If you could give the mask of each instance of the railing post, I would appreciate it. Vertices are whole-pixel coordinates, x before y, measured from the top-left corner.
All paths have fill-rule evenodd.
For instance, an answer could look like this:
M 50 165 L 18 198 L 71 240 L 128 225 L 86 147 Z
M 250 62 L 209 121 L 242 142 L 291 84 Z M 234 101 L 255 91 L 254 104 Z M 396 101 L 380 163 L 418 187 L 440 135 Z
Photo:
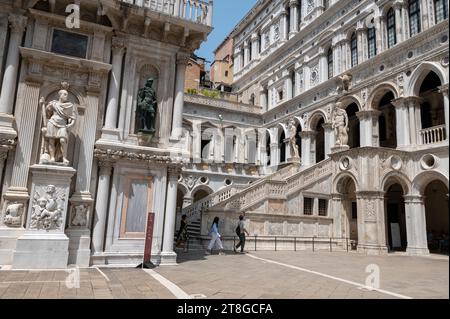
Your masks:
M 180 1 L 182 0 L 175 0 L 174 7 L 174 16 L 177 17 L 180 15 Z
M 212 26 L 213 10 L 213 0 L 209 0 L 208 6 L 207 9 L 207 24 L 208 26 Z
M 296 252 L 297 251 L 296 244 L 296 237 L 294 237 L 294 251 Z
M 277 238 L 275 235 L 275 251 L 277 251 Z
M 255 251 L 257 251 L 257 235 L 255 235 Z
M 330 252 L 332 252 L 332 238 L 330 238 Z
M 314 253 L 314 237 L 312 237 L 312 250 Z

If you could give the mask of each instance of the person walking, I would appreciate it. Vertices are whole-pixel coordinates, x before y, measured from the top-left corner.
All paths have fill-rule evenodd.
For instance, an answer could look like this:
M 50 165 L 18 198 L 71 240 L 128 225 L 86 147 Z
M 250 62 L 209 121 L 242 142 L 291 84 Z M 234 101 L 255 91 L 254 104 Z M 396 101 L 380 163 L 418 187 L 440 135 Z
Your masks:
M 210 231 L 211 236 L 211 240 L 209 244 L 207 249 L 206 254 L 209 255 L 211 254 L 214 247 L 216 244 L 219 248 L 219 255 L 223 255 L 223 245 L 221 240 L 221 236 L 218 229 L 219 217 L 215 217 L 212 225 Z
M 236 253 L 238 248 L 240 247 L 241 249 L 241 253 L 244 253 L 244 250 L 246 238 L 246 234 L 249 235 L 249 233 L 246 229 L 244 223 L 244 216 L 242 215 L 239 216 L 239 221 L 238 226 L 236 230 L 237 235 L 238 234 L 240 242 L 234 247 L 234 252 Z
M 187 215 L 183 214 L 182 217 L 179 231 L 178 231 L 176 247 L 178 248 L 182 243 L 183 245 L 183 251 L 186 252 L 187 252 L 187 245 L 186 245 L 188 238 L 188 224 L 186 220 L 187 219 Z

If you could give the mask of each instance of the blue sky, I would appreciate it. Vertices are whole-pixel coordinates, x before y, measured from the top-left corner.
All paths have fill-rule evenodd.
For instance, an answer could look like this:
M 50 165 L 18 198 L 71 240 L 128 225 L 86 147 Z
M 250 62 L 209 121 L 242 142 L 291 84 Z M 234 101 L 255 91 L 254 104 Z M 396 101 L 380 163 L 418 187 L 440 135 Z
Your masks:
M 203 43 L 199 50 L 196 51 L 196 54 L 207 59 L 207 61 L 212 62 L 214 54 L 213 52 L 217 47 L 233 29 L 236 25 L 247 13 L 258 0 L 214 0 L 213 25 L 214 29 L 210 34 L 207 41 Z

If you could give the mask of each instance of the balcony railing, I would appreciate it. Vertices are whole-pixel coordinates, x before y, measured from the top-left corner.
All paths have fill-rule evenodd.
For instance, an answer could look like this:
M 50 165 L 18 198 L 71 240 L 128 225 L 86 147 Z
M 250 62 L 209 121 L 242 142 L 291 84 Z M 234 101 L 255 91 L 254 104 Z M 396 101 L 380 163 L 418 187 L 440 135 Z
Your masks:
M 420 134 L 421 142 L 424 145 L 432 144 L 441 142 L 446 140 L 446 132 L 445 125 L 441 125 L 439 126 L 435 126 L 433 127 L 420 130 Z
M 209 26 L 212 26 L 212 12 L 213 6 L 212 1 L 192 0 L 119 0 L 119 1 L 140 7 L 147 8 L 154 11 L 177 17 L 196 23 Z

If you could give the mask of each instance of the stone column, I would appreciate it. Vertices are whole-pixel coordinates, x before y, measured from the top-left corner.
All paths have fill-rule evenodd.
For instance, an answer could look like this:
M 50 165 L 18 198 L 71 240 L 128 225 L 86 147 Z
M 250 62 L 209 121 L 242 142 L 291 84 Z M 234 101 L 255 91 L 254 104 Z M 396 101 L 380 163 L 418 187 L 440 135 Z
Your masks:
M 95 213 L 94 220 L 94 224 L 92 234 L 92 250 L 94 254 L 101 254 L 103 250 L 105 234 L 107 217 L 108 205 L 108 201 L 110 190 L 110 182 L 112 167 L 112 163 L 107 161 L 99 162 L 100 171 L 99 169 L 98 187 L 97 191 Z
M 252 44 L 252 59 L 255 60 L 259 60 L 259 46 L 258 35 L 257 33 L 253 33 L 251 38 Z
M 176 260 L 177 254 L 173 250 L 173 246 L 175 226 L 176 210 L 177 190 L 178 176 L 181 170 L 177 167 L 172 167 L 168 166 L 168 180 L 167 197 L 165 214 L 164 227 L 163 245 L 163 249 L 161 253 L 161 265 L 176 265 Z
M 90 191 L 91 187 L 91 177 L 93 161 L 94 161 L 93 154 L 96 135 L 97 118 L 99 102 L 99 91 L 91 89 L 87 91 L 87 95 L 86 99 L 87 103 L 85 113 L 81 140 L 82 140 L 78 158 L 77 177 L 75 192 L 70 199 L 71 208 L 69 218 L 69 229 L 65 232 L 69 238 L 69 264 L 76 264 L 81 267 L 88 267 L 90 262 L 90 231 L 89 227 L 92 213 L 92 205 L 94 200 Z M 77 220 L 73 220 L 76 216 Z
M 342 219 L 345 218 L 345 211 L 343 207 L 343 204 L 344 196 L 340 194 L 333 193 L 332 195 L 331 193 L 331 205 L 330 210 L 332 214 L 333 222 L 333 237 L 335 237 L 339 238 L 343 236 L 342 231 Z M 345 235 L 348 237 L 348 234 Z
M 102 138 L 111 139 L 118 139 L 117 121 L 119 106 L 120 85 L 122 74 L 122 66 L 123 58 L 125 51 L 125 47 L 124 40 L 120 38 L 113 37 L 112 42 L 112 68 L 109 86 L 106 111 L 104 128 L 103 131 Z
M 333 75 L 336 76 L 340 73 L 339 67 L 338 52 L 340 48 L 338 44 L 337 43 L 332 45 L 333 55 Z
M 316 196 L 313 200 L 313 216 L 318 216 L 318 212 L 319 200 Z
M 264 111 L 267 111 L 268 107 L 267 98 L 267 90 L 265 88 L 261 88 L 260 93 L 260 105 Z
M 386 234 L 386 227 L 384 209 L 384 192 L 370 191 L 360 191 L 356 193 L 358 209 L 358 251 L 364 252 L 368 254 L 380 254 L 387 253 Z M 370 172 L 363 172 L 366 174 L 370 174 Z
M 360 122 L 360 141 L 361 147 L 372 146 L 376 147 L 380 145 L 374 145 L 373 140 L 374 142 L 374 137 L 378 137 L 378 118 L 381 112 L 374 110 L 367 110 L 361 111 L 356 113 L 357 116 Z
M 1 127 L 6 127 L 7 134 L 11 135 L 11 139 L 17 136 L 12 127 L 13 118 L 11 114 L 13 110 L 16 88 L 20 57 L 19 54 L 19 48 L 22 43 L 23 34 L 27 24 L 27 18 L 23 16 L 13 14 L 9 14 L 8 18 L 10 26 L 10 36 L 7 56 L 3 76 L 0 98 L 0 132 L 3 133 Z
M 410 97 L 406 99 L 407 103 L 409 118 L 410 140 L 410 141 L 412 145 L 414 145 L 418 144 L 418 140 L 419 132 L 421 129 L 421 123 L 420 108 L 421 98 L 415 97 Z
M 445 125 L 446 130 L 445 134 L 446 136 L 446 140 L 450 140 L 448 136 L 450 132 L 449 119 L 450 114 L 449 109 L 449 86 L 447 83 L 439 88 L 440 92 L 443 96 L 444 102 Z
M 271 162 L 270 160 L 271 166 L 278 165 L 280 164 L 279 151 L 279 144 L 277 143 L 271 143 L 270 146 L 270 150 Z
M 319 56 L 320 74 L 320 82 L 324 82 L 328 80 L 328 69 L 327 52 L 325 52 L 324 48 L 321 48 L 320 51 Z
M 286 10 L 284 8 L 281 13 L 281 40 L 282 42 L 286 42 L 288 39 L 290 30 L 288 30 L 288 14 Z
M 314 134 L 314 132 L 310 131 L 301 131 L 300 134 L 302 142 L 301 147 L 302 145 L 302 151 L 301 149 L 302 155 L 301 162 L 303 166 L 310 166 L 311 164 L 311 141 Z
M 349 49 L 348 51 L 349 46 L 349 42 L 347 39 L 343 39 L 340 43 L 341 50 L 341 58 L 342 62 L 341 68 L 342 72 L 344 72 L 351 68 L 351 62 L 349 62 L 349 53 L 348 55 Z
M 182 119 L 184 104 L 184 96 L 185 76 L 186 70 L 189 60 L 188 56 L 180 55 L 177 60 L 176 82 L 175 89 L 175 93 L 173 113 L 172 126 L 172 133 L 171 139 L 175 140 L 179 140 L 182 135 Z
M 396 127 L 397 143 L 399 148 L 409 146 L 411 142 L 410 136 L 409 121 L 408 110 L 406 104 L 405 98 L 400 98 L 392 101 L 391 103 L 395 106 L 396 116 Z
M 420 5 L 421 15 L 420 19 L 421 23 L 421 31 L 424 31 L 428 29 L 429 27 L 429 21 L 432 21 L 432 16 L 433 15 L 429 14 L 429 7 L 428 2 L 429 4 L 430 0 L 422 0 L 420 1 L 421 3 Z
M 397 43 L 399 43 L 403 42 L 404 39 L 403 28 L 402 9 L 403 3 L 398 1 L 395 1 L 393 5 L 394 7 L 395 13 L 396 33 Z
M 363 27 L 360 27 L 356 30 L 357 34 L 357 42 L 358 60 L 358 64 L 360 64 L 365 61 L 364 36 L 365 38 L 367 28 Z
M 290 10 L 290 27 L 289 38 L 293 37 L 298 31 L 299 21 L 298 5 L 297 0 L 290 0 L 289 4 Z
M 332 125 L 332 123 L 326 123 L 322 125 L 324 129 L 325 135 L 325 159 L 329 158 L 329 154 L 333 153 L 332 152 L 331 150 L 335 145 L 335 138 L 334 131 Z
M 380 16 L 379 16 L 374 19 L 375 24 L 376 42 L 376 54 L 378 54 L 382 52 L 383 50 L 383 35 L 382 26 L 383 24 L 382 19 L 384 19 Z
M 429 254 L 427 239 L 426 226 L 426 218 L 425 211 L 424 200 L 423 196 L 409 195 L 404 196 L 405 202 L 406 225 L 407 229 L 407 243 L 408 241 L 407 253 L 410 255 L 425 255 Z
M 242 65 L 246 66 L 249 62 L 249 43 L 247 39 L 244 43 L 244 64 Z

